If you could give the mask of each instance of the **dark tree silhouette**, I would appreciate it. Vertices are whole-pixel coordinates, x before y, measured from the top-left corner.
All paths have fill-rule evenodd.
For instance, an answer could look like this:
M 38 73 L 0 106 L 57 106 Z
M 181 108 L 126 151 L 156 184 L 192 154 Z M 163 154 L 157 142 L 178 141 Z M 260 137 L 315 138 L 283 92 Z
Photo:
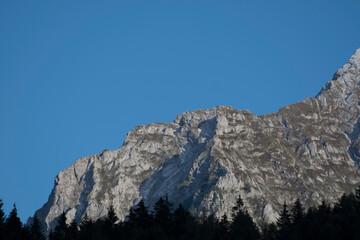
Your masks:
M 4 237 L 5 231 L 4 233 L 5 217 L 5 213 L 2 207 L 3 207 L 3 203 L 1 199 L 0 200 L 0 239 L 3 239 Z
M 119 220 L 114 210 L 113 205 L 110 205 L 110 207 L 108 211 L 108 213 L 105 219 L 105 224 L 112 228 L 115 227 L 117 221 Z
M 106 217 L 103 222 L 103 227 L 104 231 L 102 231 L 106 234 L 104 234 L 107 239 L 112 239 L 115 237 L 117 229 L 117 223 L 119 219 L 118 218 L 114 210 L 113 205 L 110 205 L 107 216 Z M 101 224 L 100 222 L 99 224 Z
M 166 228 L 169 226 L 172 215 L 171 210 L 172 212 L 172 204 L 168 201 L 168 197 L 166 196 L 165 198 L 161 197 L 160 198 L 155 204 L 154 207 L 154 222 L 159 226 Z
M 67 220 L 65 212 L 63 212 L 58 218 L 58 223 L 53 232 L 51 236 L 50 240 L 65 240 L 67 236 L 68 231 L 68 227 Z
M 150 215 L 146 206 L 143 200 L 141 200 L 133 209 L 133 213 L 134 213 L 131 220 L 133 224 L 137 227 L 140 227 L 146 229 L 150 227 L 151 227 L 152 223 L 153 220 L 151 215 Z
M 79 235 L 79 239 L 84 240 L 89 240 L 94 239 L 94 233 L 93 235 L 95 225 L 91 219 L 90 219 L 86 213 L 85 214 L 83 218 L 79 227 L 80 229 Z
M 283 208 L 279 218 L 277 222 L 278 227 L 282 228 L 289 227 L 290 223 L 291 223 L 291 219 L 290 216 L 286 202 L 283 203 Z
M 282 212 L 281 211 L 280 216 L 277 222 L 278 230 L 278 239 L 287 239 L 290 233 L 291 216 L 290 216 L 286 202 L 284 200 Z
M 230 226 L 230 232 L 229 230 L 230 239 L 242 239 L 246 240 L 259 239 L 260 235 L 259 230 L 248 213 L 244 207 L 243 201 L 242 200 L 240 196 L 239 196 L 237 200 L 236 205 L 233 207 L 232 216 L 233 217 L 232 222 Z
M 34 215 L 33 221 L 30 227 L 30 231 L 32 238 L 32 239 L 37 240 L 44 240 L 46 239 L 44 234 L 42 230 L 41 224 L 36 214 Z
M 18 217 L 17 213 L 17 209 L 15 203 L 14 206 L 12 210 L 7 218 L 5 222 L 5 230 L 8 234 L 8 239 L 23 239 L 22 228 L 23 227 L 19 217 Z
M 291 210 L 291 219 L 292 223 L 296 225 L 300 224 L 303 220 L 304 216 L 304 209 L 298 197 L 297 199 L 294 204 L 294 205 Z
M 230 223 L 225 214 L 220 221 L 213 215 L 204 216 L 196 219 L 180 204 L 173 214 L 171 209 L 172 205 L 167 198 L 161 197 L 154 207 L 154 215 L 149 212 L 142 200 L 136 206 L 132 208 L 128 219 L 125 223 L 119 222 L 113 208 L 110 208 L 106 217 L 91 222 L 86 213 L 79 227 L 74 219 L 70 225 L 67 225 L 65 212 L 58 217 L 58 224 L 47 238 L 51 240 L 111 240 L 115 239 L 146 240 L 156 239 L 173 240 L 207 240 L 260 239 L 259 231 L 246 209 L 241 198 L 238 198 L 232 212 L 232 219 Z M 280 240 L 287 239 L 296 240 L 305 239 L 328 240 L 342 239 L 347 240 L 360 239 L 360 203 L 356 190 L 355 193 L 345 194 L 340 198 L 333 208 L 324 201 L 318 206 L 314 206 L 305 211 L 298 199 L 289 212 L 286 202 L 276 224 L 263 224 L 261 240 Z M 2 208 L 2 201 L 0 201 L 0 223 L 4 228 L 3 235 L 0 235 L 0 240 L 44 240 L 39 220 L 34 216 L 33 223 L 24 227 L 17 215 L 16 205 L 5 220 L 5 214 Z
M 67 236 L 69 240 L 73 240 L 78 239 L 78 235 L 79 233 L 78 229 L 78 225 L 75 219 L 73 219 L 73 220 L 68 227 L 67 234 Z
M 174 234 L 179 236 L 180 235 L 184 234 L 186 230 L 186 227 L 192 224 L 193 224 L 194 220 L 190 213 L 186 210 L 184 208 L 182 204 L 179 204 L 178 208 L 174 211 L 174 224 L 173 229 Z
M 265 224 L 263 229 L 262 236 L 261 240 L 276 240 L 277 238 L 277 228 L 276 224 L 272 223 L 268 224 Z
M 355 196 L 358 202 L 360 201 L 360 184 L 355 190 Z

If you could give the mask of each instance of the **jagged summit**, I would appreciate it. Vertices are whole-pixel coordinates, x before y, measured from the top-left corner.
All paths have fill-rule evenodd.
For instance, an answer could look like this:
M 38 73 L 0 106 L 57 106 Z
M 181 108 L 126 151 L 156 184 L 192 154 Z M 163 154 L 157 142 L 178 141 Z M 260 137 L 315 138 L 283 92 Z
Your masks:
M 350 59 L 350 62 L 352 62 L 356 63 L 357 66 L 360 66 L 360 48 L 358 48 L 355 52 Z
M 353 91 L 357 84 L 359 84 L 360 55 L 360 48 L 355 51 L 355 52 L 351 57 L 348 62 L 335 73 L 331 81 L 327 82 L 323 88 L 321 90 L 316 97 L 317 98 L 322 95 L 326 92 L 333 89 L 337 89 L 338 91 L 346 94 L 349 92 Z
M 120 219 L 124 219 L 131 206 L 143 199 L 149 207 L 161 196 L 168 195 L 170 200 L 176 204 L 181 203 L 195 215 L 214 213 L 218 217 L 229 212 L 240 194 L 249 212 L 258 223 L 275 221 L 282 204 L 285 200 L 289 203 L 299 198 L 307 207 L 324 199 L 332 203 L 344 192 L 352 191 L 360 181 L 359 165 L 360 153 L 359 85 L 360 77 L 359 58 L 360 50 L 357 50 L 348 63 L 338 70 L 333 80 L 328 83 L 315 98 L 308 98 L 295 104 L 285 106 L 275 113 L 258 116 L 246 110 L 239 110 L 225 106 L 218 106 L 211 109 L 189 111 L 178 115 L 172 123 L 153 123 L 137 127 L 127 134 L 123 146 L 114 151 L 106 150 L 99 154 L 85 157 L 78 160 L 71 166 L 58 174 L 55 180 L 55 185 L 47 203 L 35 213 L 46 226 L 48 230 L 55 225 L 57 217 L 64 211 L 69 221 L 73 219 L 80 221 L 85 214 L 94 219 L 104 216 L 112 203 Z

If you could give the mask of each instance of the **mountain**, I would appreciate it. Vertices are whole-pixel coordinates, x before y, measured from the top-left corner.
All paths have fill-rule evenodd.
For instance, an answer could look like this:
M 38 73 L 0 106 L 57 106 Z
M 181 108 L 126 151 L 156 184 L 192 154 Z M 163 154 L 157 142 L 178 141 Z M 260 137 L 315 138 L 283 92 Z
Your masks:
M 247 110 L 239 110 L 226 106 L 219 106 L 211 109 L 190 111 L 178 115 L 173 123 L 154 123 L 136 127 L 128 133 L 122 147 L 114 151 L 106 150 L 98 154 L 80 158 L 69 167 L 57 175 L 54 186 L 47 203 L 40 209 L 36 211 L 37 216 L 49 229 L 55 226 L 57 217 L 64 211 L 69 221 L 75 219 L 80 222 L 85 213 L 92 219 L 96 219 L 107 214 L 107 210 L 112 203 L 120 219 L 124 219 L 132 205 L 143 199 L 149 207 L 162 196 L 168 195 L 170 201 L 176 204 L 181 203 L 195 215 L 214 213 L 218 217 L 229 212 L 240 194 L 249 212 L 258 223 L 275 221 L 284 201 L 291 204 L 297 197 L 308 207 L 323 200 L 334 203 L 343 193 L 352 191 L 360 182 L 360 174 L 359 170 L 360 158 L 359 146 L 360 142 L 360 49 L 358 49 L 346 64 L 336 72 L 332 80 L 327 83 L 315 98 L 308 98 L 300 102 L 283 107 L 278 112 L 259 116 L 253 114 Z

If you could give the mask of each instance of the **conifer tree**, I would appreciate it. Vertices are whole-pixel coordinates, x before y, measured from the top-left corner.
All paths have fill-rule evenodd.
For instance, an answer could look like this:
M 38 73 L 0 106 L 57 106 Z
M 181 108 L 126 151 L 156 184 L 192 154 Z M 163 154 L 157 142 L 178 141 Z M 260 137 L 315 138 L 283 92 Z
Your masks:
M 288 208 L 286 203 L 284 200 L 283 207 L 283 208 L 279 218 L 277 222 L 277 226 L 280 228 L 288 227 L 290 225 L 291 221 L 289 212 L 287 208 Z
M 226 213 L 221 217 L 220 224 L 221 226 L 224 230 L 226 233 L 229 229 L 230 225 L 230 223 L 226 214 Z
M 14 206 L 12 210 L 7 218 L 5 222 L 5 232 L 7 232 L 6 236 L 7 235 L 9 239 L 22 239 L 22 224 L 17 214 L 17 209 L 15 203 Z
M 160 198 L 154 205 L 154 227 L 158 229 L 156 235 L 162 236 L 163 235 L 169 237 L 170 237 L 172 229 L 172 205 L 173 204 L 168 201 L 168 197 L 166 196 L 165 198 L 161 197 Z
M 103 222 L 103 231 L 104 237 L 105 235 L 107 239 L 114 239 L 117 231 L 117 223 L 119 219 L 118 218 L 115 212 L 113 205 L 110 205 L 107 216 L 106 217 Z
M 273 223 L 269 223 L 271 224 L 265 224 L 263 228 L 262 237 L 261 239 L 264 240 L 276 240 L 277 238 L 277 232 L 276 225 Z
M 192 224 L 193 222 L 193 218 L 190 213 L 186 210 L 185 209 L 181 203 L 180 203 L 178 207 L 174 212 L 174 232 L 176 235 L 180 235 L 186 232 L 186 226 Z
M 172 204 L 168 201 L 168 197 L 166 196 L 165 198 L 161 197 L 160 198 L 155 204 L 154 207 L 154 222 L 160 226 L 165 227 L 170 223 L 171 216 Z
M 229 230 L 230 239 L 241 239 L 252 240 L 259 239 L 260 235 L 259 230 L 248 213 L 244 207 L 243 201 L 242 200 L 240 195 L 237 200 L 236 204 L 233 208 L 232 217 L 233 217 L 232 222 L 230 226 L 230 232 Z
M 291 219 L 286 202 L 284 200 L 283 208 L 279 218 L 277 222 L 277 225 L 279 229 L 278 239 L 288 239 L 289 235 L 289 230 L 291 222 Z
M 144 229 L 148 228 L 151 226 L 152 222 L 152 218 L 148 211 L 148 210 L 143 200 L 141 200 L 136 206 L 134 209 L 135 225 Z
M 3 203 L 1 199 L 0 200 L 0 239 L 3 239 L 4 237 L 4 233 L 5 217 L 5 213 L 2 207 L 3 207 Z
M 75 217 L 68 227 L 67 235 L 68 239 L 78 239 L 78 225 L 75 219 Z
M 42 229 L 41 224 L 36 214 L 34 215 L 33 221 L 30 227 L 30 232 L 33 240 L 44 240 L 46 239 L 43 233 Z
M 110 207 L 108 211 L 108 213 L 105 219 L 105 225 L 106 225 L 111 228 L 114 228 L 116 224 L 117 221 L 119 220 L 114 210 L 114 209 L 113 205 L 110 205 Z
M 86 212 L 81 222 L 80 227 L 79 238 L 83 240 L 89 240 L 93 239 L 93 229 L 95 226 L 95 225 L 92 220 L 88 217 L 87 213 Z
M 68 227 L 67 220 L 65 212 L 63 212 L 58 218 L 58 223 L 54 230 L 53 234 L 52 236 L 53 240 L 61 240 L 66 239 L 66 238 L 68 231 Z
M 2 207 L 3 207 L 3 202 L 0 198 L 0 225 L 4 224 L 5 222 L 5 213 Z
M 360 184 L 355 190 L 355 196 L 357 201 L 360 202 Z
M 221 239 L 225 239 L 224 240 L 228 239 L 228 236 L 230 228 L 230 223 L 226 214 L 224 214 L 221 218 L 219 224 L 219 237 L 217 238 Z
M 304 209 L 298 197 L 297 199 L 294 204 L 294 205 L 291 210 L 291 220 L 293 224 L 300 224 L 302 221 L 304 217 Z

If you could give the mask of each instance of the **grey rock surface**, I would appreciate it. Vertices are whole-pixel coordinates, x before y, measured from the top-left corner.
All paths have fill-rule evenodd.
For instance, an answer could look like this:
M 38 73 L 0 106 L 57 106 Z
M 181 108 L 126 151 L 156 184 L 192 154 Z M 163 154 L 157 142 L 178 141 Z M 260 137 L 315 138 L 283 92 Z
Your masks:
M 173 123 L 156 123 L 135 127 L 126 137 L 123 146 L 114 151 L 106 150 L 96 155 L 92 155 L 78 159 L 74 164 L 57 175 L 54 187 L 48 201 L 36 214 L 49 230 L 54 227 L 58 216 L 64 211 L 69 222 L 75 218 L 79 223 L 86 213 L 93 220 L 107 215 L 107 210 L 112 203 L 119 219 L 124 219 L 132 206 L 143 198 L 149 207 L 162 196 L 168 195 L 169 200 L 177 204 L 181 203 L 195 215 L 205 215 L 213 213 L 220 218 L 225 212 L 229 215 L 237 197 L 241 195 L 249 212 L 257 223 L 276 221 L 283 202 L 292 203 L 297 197 L 308 207 L 318 203 L 323 199 L 331 203 L 335 201 L 345 192 L 351 192 L 360 182 L 359 164 L 360 160 L 360 113 L 360 49 L 358 49 L 346 64 L 336 72 L 332 80 L 327 83 L 315 98 L 308 98 L 300 102 L 283 107 L 278 112 L 259 116 L 253 114 L 247 110 L 239 110 L 226 106 L 219 106 L 211 109 L 190 111 L 178 115 Z

